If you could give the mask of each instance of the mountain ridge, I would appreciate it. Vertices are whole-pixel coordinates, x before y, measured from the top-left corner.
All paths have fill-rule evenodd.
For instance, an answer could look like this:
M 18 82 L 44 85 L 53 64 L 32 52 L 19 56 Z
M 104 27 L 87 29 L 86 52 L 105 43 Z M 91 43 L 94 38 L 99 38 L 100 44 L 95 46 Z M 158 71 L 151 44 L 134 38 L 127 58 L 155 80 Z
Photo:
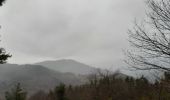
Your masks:
M 41 65 L 50 69 L 51 69 L 62 72 L 69 72 L 73 73 L 77 75 L 81 74 L 82 75 L 87 75 L 97 71 L 97 68 L 93 67 L 90 66 L 83 63 L 81 63 L 77 61 L 70 59 L 62 59 L 60 60 L 43 61 L 41 62 L 35 63 L 35 65 Z

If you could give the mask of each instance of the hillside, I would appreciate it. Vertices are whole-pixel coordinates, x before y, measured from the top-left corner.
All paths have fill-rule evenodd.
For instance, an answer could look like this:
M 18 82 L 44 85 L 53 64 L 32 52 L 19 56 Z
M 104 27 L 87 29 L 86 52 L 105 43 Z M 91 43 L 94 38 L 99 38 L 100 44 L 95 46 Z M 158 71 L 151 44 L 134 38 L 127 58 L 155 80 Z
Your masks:
M 56 71 L 54 71 L 39 65 L 25 65 L 7 64 L 3 64 L 5 65 L 0 65 L 0 92 L 1 94 L 5 92 L 7 90 L 11 89 L 16 83 L 20 82 L 25 89 L 31 93 L 34 91 L 43 90 L 48 90 L 51 88 L 52 88 L 60 83 L 64 83 L 68 85 L 70 84 L 75 85 L 83 83 L 83 78 L 70 73 L 63 73 Z

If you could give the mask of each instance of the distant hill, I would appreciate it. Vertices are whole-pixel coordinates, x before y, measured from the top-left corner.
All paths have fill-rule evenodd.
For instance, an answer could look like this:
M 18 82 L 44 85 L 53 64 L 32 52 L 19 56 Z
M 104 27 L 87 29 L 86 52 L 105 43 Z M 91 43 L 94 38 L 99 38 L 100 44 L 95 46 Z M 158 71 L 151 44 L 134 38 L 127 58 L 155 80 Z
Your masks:
M 75 75 L 71 73 L 62 73 L 57 71 L 51 70 L 47 68 L 40 65 L 25 65 L 7 64 L 0 64 L 0 94 L 1 94 L 10 89 L 16 84 L 17 84 L 19 81 L 22 85 L 30 94 L 39 90 L 46 90 L 46 91 L 52 88 L 60 83 L 64 83 L 67 85 L 71 84 L 74 85 L 82 84 L 84 80 L 83 79 L 83 78 L 77 75 Z
M 62 72 L 68 72 L 73 73 L 79 75 L 77 74 L 85 75 L 90 74 L 97 71 L 97 69 L 88 65 L 78 62 L 74 60 L 68 59 L 62 59 L 64 60 L 49 61 L 40 62 L 35 64 L 36 65 L 41 65 L 54 70 Z

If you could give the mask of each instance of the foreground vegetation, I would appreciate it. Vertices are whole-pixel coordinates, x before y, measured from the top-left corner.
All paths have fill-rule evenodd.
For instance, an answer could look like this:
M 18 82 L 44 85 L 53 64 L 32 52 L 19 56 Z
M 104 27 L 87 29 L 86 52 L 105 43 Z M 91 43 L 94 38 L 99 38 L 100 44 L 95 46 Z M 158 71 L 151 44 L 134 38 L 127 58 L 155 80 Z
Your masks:
M 49 92 L 39 91 L 34 94 L 33 95 L 26 98 L 26 94 L 29 95 L 25 92 L 24 92 L 20 86 L 20 84 L 16 85 L 16 88 L 11 91 L 7 92 L 6 93 L 6 100 L 55 100 L 170 100 L 170 87 L 169 83 L 170 79 L 170 74 L 166 73 L 165 72 L 165 77 L 159 81 L 155 81 L 154 83 L 150 83 L 146 78 L 142 76 L 142 77 L 136 79 L 131 77 L 122 78 L 118 78 L 116 74 L 108 75 L 109 74 L 105 75 L 96 76 L 98 75 L 93 75 L 89 81 L 89 83 L 83 85 L 77 86 L 66 86 L 63 84 L 61 84 L 53 89 L 54 90 L 49 90 Z

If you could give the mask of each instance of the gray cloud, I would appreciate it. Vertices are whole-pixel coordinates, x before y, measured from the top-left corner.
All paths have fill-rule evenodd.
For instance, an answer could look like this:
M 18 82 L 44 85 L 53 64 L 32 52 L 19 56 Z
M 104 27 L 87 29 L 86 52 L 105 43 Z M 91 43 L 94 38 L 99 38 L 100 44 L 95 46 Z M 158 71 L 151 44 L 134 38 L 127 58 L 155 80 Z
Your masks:
M 122 49 L 128 47 L 127 38 L 127 29 L 131 24 L 135 17 L 139 18 L 143 17 L 144 12 L 143 5 L 143 1 L 139 0 L 8 0 L 4 6 L 0 10 L 0 22 L 2 26 L 3 26 L 1 30 L 2 36 L 2 45 L 9 51 L 14 55 L 9 62 L 16 63 L 23 63 L 34 62 L 45 59 L 72 58 L 84 62 L 88 64 L 99 66 L 110 66 L 112 65 L 117 66 L 122 63 L 121 60 L 123 57 Z

